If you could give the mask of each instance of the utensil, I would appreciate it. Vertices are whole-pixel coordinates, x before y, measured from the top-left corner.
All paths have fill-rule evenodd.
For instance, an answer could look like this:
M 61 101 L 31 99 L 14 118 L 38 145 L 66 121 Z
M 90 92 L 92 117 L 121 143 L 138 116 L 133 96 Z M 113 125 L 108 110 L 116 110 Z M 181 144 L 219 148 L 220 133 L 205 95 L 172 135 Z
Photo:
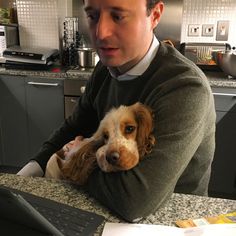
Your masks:
M 87 68 L 94 68 L 97 63 L 99 59 L 99 58 L 96 52 L 93 48 L 77 48 L 78 64 L 80 67 Z
M 218 52 L 217 57 L 217 62 L 219 66 L 225 74 L 233 77 L 236 78 L 236 50 L 228 50 L 230 51 L 222 52 Z

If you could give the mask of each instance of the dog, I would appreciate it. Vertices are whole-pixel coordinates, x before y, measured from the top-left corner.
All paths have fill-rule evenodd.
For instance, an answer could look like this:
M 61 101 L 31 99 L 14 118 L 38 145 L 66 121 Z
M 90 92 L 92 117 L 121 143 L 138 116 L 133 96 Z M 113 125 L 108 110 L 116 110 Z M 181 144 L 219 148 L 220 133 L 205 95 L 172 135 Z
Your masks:
M 82 140 L 78 146 L 73 148 L 63 157 L 63 150 L 66 150 L 67 145 L 65 145 L 63 149 L 52 155 L 47 165 L 46 170 L 45 177 L 60 179 L 67 179 L 81 185 L 85 184 L 89 176 L 95 168 L 99 167 L 103 172 L 112 172 L 129 170 L 134 167 L 143 159 L 146 154 L 150 153 L 156 141 L 152 133 L 153 131 L 153 114 L 150 108 L 143 104 L 139 103 L 135 103 L 135 104 L 128 106 L 121 105 L 120 107 L 111 109 L 104 117 L 101 121 L 97 131 L 89 138 Z

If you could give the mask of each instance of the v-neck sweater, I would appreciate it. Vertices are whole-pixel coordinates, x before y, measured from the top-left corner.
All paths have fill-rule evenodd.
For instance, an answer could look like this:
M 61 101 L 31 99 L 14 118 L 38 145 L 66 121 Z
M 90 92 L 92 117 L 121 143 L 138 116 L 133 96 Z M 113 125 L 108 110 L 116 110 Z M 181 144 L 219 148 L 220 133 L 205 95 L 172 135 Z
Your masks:
M 202 71 L 192 62 L 186 58 L 173 47 L 161 42 L 157 54 L 146 71 L 135 79 L 126 81 L 120 81 L 112 77 L 106 67 L 100 62 L 96 67 L 90 79 L 87 83 L 85 92 L 80 98 L 72 116 L 67 119 L 63 124 L 42 147 L 38 153 L 33 157 L 40 165 L 44 169 L 49 158 L 52 154 L 77 135 L 90 136 L 95 132 L 101 120 L 109 109 L 123 105 L 130 105 L 136 102 L 140 102 L 150 106 L 154 113 L 154 134 L 157 141 L 151 153 L 146 156 L 137 166 L 130 170 L 113 173 L 106 173 L 97 168 L 89 178 L 85 187 L 91 195 L 96 198 L 103 204 L 128 221 L 133 221 L 138 218 L 143 217 L 157 210 L 168 200 L 173 192 L 177 192 L 202 195 L 207 195 L 211 166 L 215 148 L 215 113 L 214 100 L 208 80 Z

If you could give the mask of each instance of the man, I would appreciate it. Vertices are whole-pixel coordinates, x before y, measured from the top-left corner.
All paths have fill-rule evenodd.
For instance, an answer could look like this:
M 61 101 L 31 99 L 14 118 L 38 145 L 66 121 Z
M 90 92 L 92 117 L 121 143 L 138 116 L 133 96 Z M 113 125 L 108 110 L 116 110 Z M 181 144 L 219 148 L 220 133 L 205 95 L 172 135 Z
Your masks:
M 164 6 L 163 1 L 153 0 L 84 0 L 84 8 L 87 15 L 92 42 L 99 55 L 100 60 L 87 84 L 85 93 L 80 99 L 72 116 L 68 118 L 65 122 L 43 146 L 33 159 L 37 161 L 32 161 L 17 174 L 26 175 L 41 175 L 37 170 L 41 170 L 42 176 L 49 157 L 66 143 L 79 135 L 86 137 L 91 136 L 98 126 L 100 121 L 111 107 L 122 105 L 130 105 L 138 101 L 151 107 L 155 114 L 155 135 L 157 143 L 152 152 L 136 167 L 128 171 L 113 173 L 105 173 L 98 169 L 93 172 L 85 186 L 89 193 L 106 206 L 128 221 L 136 221 L 161 207 L 174 191 L 177 192 L 206 195 L 209 180 L 211 164 L 215 146 L 215 113 L 213 97 L 207 79 L 200 69 L 184 57 L 174 48 L 157 40 L 153 33 L 154 28 L 158 25 Z

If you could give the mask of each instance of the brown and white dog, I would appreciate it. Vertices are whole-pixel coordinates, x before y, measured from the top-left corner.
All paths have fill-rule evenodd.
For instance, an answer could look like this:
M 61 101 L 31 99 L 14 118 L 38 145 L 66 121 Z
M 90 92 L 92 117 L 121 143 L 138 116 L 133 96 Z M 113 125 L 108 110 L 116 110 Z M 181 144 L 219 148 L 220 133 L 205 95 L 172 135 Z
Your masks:
M 151 152 L 153 146 L 155 142 L 155 138 L 152 134 L 153 128 L 153 115 L 150 108 L 140 103 L 136 103 L 130 106 L 121 106 L 110 110 L 101 121 L 97 130 L 91 138 L 85 139 L 81 142 L 79 146 L 72 148 L 64 158 L 62 150 L 52 155 L 47 165 L 45 176 L 46 177 L 61 179 L 67 179 L 81 185 L 85 183 L 92 172 L 98 165 L 103 172 L 112 172 L 124 170 L 128 170 L 136 166 L 143 158 L 147 153 Z

